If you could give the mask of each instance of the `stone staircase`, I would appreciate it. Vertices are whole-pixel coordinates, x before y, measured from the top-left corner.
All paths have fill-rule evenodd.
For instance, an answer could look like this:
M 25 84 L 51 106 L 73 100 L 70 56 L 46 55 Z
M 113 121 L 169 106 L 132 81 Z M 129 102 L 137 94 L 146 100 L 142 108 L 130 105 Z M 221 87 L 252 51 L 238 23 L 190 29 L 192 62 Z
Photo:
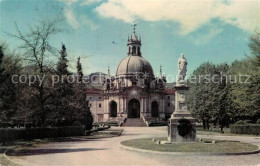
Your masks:
M 147 127 L 143 120 L 139 118 L 127 118 L 124 124 L 123 123 L 123 127 Z

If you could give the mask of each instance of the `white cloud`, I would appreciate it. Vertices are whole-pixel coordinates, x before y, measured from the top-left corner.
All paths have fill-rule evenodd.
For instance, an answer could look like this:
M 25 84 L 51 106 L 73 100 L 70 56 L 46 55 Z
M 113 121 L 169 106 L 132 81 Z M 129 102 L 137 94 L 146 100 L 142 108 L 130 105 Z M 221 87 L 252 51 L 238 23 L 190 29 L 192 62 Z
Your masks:
M 94 30 L 98 28 L 98 26 L 90 19 L 85 15 L 81 14 L 77 15 L 77 18 L 75 15 L 72 9 L 72 5 L 77 2 L 81 2 L 81 5 L 87 5 L 100 2 L 102 0 L 60 0 L 60 1 L 65 3 L 66 5 L 64 12 L 64 15 L 67 21 L 74 29 L 78 29 L 82 24 L 90 26 L 91 29 Z
M 236 26 L 246 31 L 251 31 L 256 28 L 259 23 L 260 25 L 260 6 L 260 0 L 226 0 L 228 1 L 220 0 L 148 0 L 108 0 L 96 8 L 96 10 L 101 16 L 105 17 L 109 17 L 119 19 L 129 23 L 136 19 L 140 19 L 148 21 L 158 21 L 162 20 L 169 21 L 173 21 L 179 23 L 181 29 L 180 34 L 187 34 L 196 30 L 202 26 L 210 22 L 212 19 L 217 18 L 225 22 Z
M 70 8 L 65 8 L 64 10 L 64 14 L 66 18 L 68 23 L 75 29 L 78 29 L 79 28 L 79 24 L 73 12 Z
M 83 7 L 85 4 L 85 6 L 97 3 L 101 2 L 103 0 L 58 0 L 65 3 L 68 5 L 70 5 L 77 2 L 80 2 Z
M 215 14 L 219 17 L 219 18 L 225 22 L 236 26 L 246 31 L 251 32 L 255 30 L 260 28 L 260 1 L 258 0 L 253 0 L 249 1 L 243 0 L 237 1 L 234 0 L 230 1 L 229 5 L 222 5 L 222 8 L 219 8 L 219 12 Z
M 83 5 L 87 5 L 85 6 L 89 5 L 101 2 L 103 0 L 82 0 L 84 1 L 80 4 Z

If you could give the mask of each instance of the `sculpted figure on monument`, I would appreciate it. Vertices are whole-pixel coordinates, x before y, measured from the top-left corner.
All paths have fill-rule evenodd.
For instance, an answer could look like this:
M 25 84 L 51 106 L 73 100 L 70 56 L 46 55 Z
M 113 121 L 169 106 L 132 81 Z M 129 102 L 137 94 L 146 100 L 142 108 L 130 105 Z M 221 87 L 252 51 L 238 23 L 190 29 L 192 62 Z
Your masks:
M 185 58 L 183 53 L 182 52 L 181 56 L 178 61 L 178 83 L 183 83 L 185 79 L 187 70 L 187 62 Z

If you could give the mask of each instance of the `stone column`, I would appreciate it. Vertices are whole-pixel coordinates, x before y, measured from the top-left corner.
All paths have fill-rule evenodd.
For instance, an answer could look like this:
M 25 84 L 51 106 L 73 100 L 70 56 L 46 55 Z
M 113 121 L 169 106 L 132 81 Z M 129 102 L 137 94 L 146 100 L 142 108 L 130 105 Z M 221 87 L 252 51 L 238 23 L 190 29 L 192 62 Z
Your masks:
M 102 120 L 107 121 L 109 117 L 109 98 L 110 97 L 106 96 L 104 98 L 104 111 L 103 116 L 104 114 L 104 119 Z
M 127 98 L 125 96 L 124 102 L 125 108 L 124 106 L 125 111 L 124 109 L 125 112 L 124 112 L 126 119 L 128 115 L 128 114 L 127 110 L 128 112 L 127 107 L 128 107 L 127 104 Z
M 144 116 L 145 112 L 144 114 L 143 103 L 143 97 L 141 97 L 140 107 L 141 117 Z
M 191 115 L 187 108 L 187 104 L 186 95 L 189 88 L 190 87 L 188 87 L 184 85 L 178 85 L 174 87 L 175 93 L 175 111 L 171 116 L 170 122 L 170 126 L 168 128 L 168 141 L 171 142 L 190 142 L 195 141 L 196 135 L 196 127 L 195 120 Z

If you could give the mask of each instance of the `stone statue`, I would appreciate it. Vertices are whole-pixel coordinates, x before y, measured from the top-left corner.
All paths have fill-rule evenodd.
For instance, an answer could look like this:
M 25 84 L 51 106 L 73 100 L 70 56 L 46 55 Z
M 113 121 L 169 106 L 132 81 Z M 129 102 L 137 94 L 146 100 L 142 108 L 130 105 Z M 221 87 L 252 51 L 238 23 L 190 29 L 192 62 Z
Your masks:
M 181 56 L 178 61 L 178 83 L 184 83 L 185 77 L 186 77 L 187 67 L 187 62 L 185 58 L 183 53 L 182 52 Z

